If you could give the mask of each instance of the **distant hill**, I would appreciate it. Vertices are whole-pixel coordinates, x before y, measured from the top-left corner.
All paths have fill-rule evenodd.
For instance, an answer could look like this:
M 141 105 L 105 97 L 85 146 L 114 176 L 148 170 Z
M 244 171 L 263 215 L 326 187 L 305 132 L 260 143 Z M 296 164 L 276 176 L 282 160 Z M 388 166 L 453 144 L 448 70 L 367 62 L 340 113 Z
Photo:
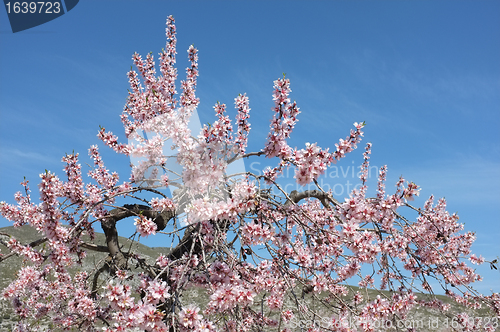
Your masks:
M 24 226 L 19 228 L 9 227 L 0 228 L 0 254 L 6 255 L 11 251 L 1 243 L 9 240 L 8 236 L 2 234 L 8 234 L 14 237 L 23 244 L 27 244 L 42 237 L 35 229 L 29 226 Z M 160 253 L 167 254 L 170 248 L 158 247 L 151 248 L 140 243 L 134 242 L 121 236 L 119 240 L 123 247 L 123 251 L 127 251 L 132 245 L 132 251 L 138 254 L 143 258 L 152 263 Z M 14 280 L 16 273 L 23 264 L 22 258 L 15 255 L 0 263 L 0 292 Z M 107 253 L 87 250 L 87 256 L 83 261 L 82 266 L 76 266 L 69 271 L 74 272 L 83 270 L 91 273 L 102 266 L 102 261 L 107 257 Z M 0 299 L 0 332 L 11 331 L 12 321 L 11 323 L 12 311 L 9 303 Z M 99 245 L 105 245 L 105 237 L 103 233 L 97 233 L 93 243 Z M 109 276 L 104 274 L 99 278 L 103 281 Z
M 154 260 L 160 253 L 167 254 L 170 248 L 160 247 L 149 247 L 137 242 L 134 242 L 127 238 L 119 237 L 120 244 L 125 252 L 132 245 L 132 251 L 147 259 Z M 0 228 L 0 235 L 0 240 L 7 241 L 8 237 L 1 234 L 5 233 L 14 237 L 23 244 L 27 244 L 42 237 L 35 229 L 29 226 L 24 226 L 19 228 L 9 227 Z M 22 259 L 16 256 L 8 258 L 5 262 L 0 263 L 0 289 L 2 289 L 10 283 L 19 267 L 22 263 Z M 87 255 L 84 261 L 82 269 L 90 272 L 96 268 L 101 260 L 107 257 L 107 253 L 88 250 Z M 95 233 L 94 244 L 105 246 L 105 237 L 103 233 Z M 6 254 L 11 251 L 0 242 L 0 253 Z M 83 237 L 85 240 L 89 237 Z
M 452 320 L 443 316 L 435 310 L 427 308 L 418 308 L 411 311 L 410 316 L 401 324 L 406 324 L 406 328 L 413 326 L 418 331 L 454 331 L 451 327 Z M 133 251 L 149 262 L 153 262 L 160 253 L 168 253 L 169 249 L 164 247 L 156 247 L 152 248 L 120 236 L 120 242 L 124 250 L 132 245 Z M 0 292 L 15 278 L 16 272 L 23 263 L 20 257 L 15 256 L 8 259 L 0 264 Z M 22 243 L 27 244 L 41 237 L 36 230 L 28 226 L 18 228 L 10 227 L 0 228 L 0 239 L 4 241 L 9 239 L 1 233 L 10 234 Z M 74 268 L 73 272 L 84 269 L 90 273 L 101 266 L 107 254 L 88 250 L 83 265 Z M 184 294 L 182 303 L 186 304 L 195 303 L 203 309 L 209 301 L 208 296 L 204 290 L 193 288 Z M 12 326 L 12 310 L 6 301 L 0 300 L 0 331 L 10 331 Z M 347 303 L 351 303 L 352 295 L 358 290 L 373 299 L 379 292 L 375 290 L 366 291 L 354 286 L 348 286 L 349 292 L 342 300 Z M 451 305 L 450 313 L 464 312 L 464 308 L 445 296 L 436 296 L 442 301 Z M 318 300 L 322 298 L 324 293 L 314 300 L 309 294 L 305 298 L 310 306 L 322 312 L 322 307 Z M 466 309 L 471 317 L 480 317 L 488 320 L 490 317 L 485 310 L 472 311 Z M 261 303 L 265 298 L 265 294 L 259 294 L 255 299 L 254 304 L 256 312 L 261 310 Z M 97 232 L 94 244 L 105 245 L 105 235 Z M 11 251 L 0 243 L 0 253 L 5 255 Z M 290 326 L 292 331 L 301 331 L 298 323 Z M 377 331 L 397 331 L 393 328 L 382 328 Z M 428 295 L 416 294 L 418 299 L 423 299 Z M 109 276 L 103 274 L 101 278 L 103 283 Z M 383 291 L 384 295 L 391 296 L 391 292 Z M 296 294 L 301 294 L 303 290 L 297 289 Z M 45 326 L 52 331 L 57 331 L 49 326 Z M 293 306 L 293 302 L 289 301 L 288 305 Z M 326 312 L 324 317 L 329 317 Z M 398 329 L 402 331 L 407 329 Z

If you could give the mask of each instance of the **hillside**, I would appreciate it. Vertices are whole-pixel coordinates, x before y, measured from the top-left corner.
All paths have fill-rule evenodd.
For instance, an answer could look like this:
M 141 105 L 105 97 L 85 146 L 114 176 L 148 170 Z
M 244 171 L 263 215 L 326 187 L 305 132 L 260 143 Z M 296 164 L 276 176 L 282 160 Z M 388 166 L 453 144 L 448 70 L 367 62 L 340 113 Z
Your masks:
M 419 308 L 412 310 L 408 318 L 400 322 L 400 327 L 415 327 L 417 331 L 452 331 L 452 313 L 458 313 L 464 311 L 462 307 L 445 296 L 437 296 L 440 300 L 451 305 L 450 314 L 448 318 L 439 313 L 435 310 L 427 308 Z M 0 290 L 6 287 L 14 278 L 17 270 L 23 263 L 19 257 L 15 256 L 0 264 Z M 131 245 L 140 256 L 151 262 L 161 253 L 168 253 L 168 248 L 161 247 L 151 248 L 139 243 L 135 243 L 125 238 L 120 238 L 120 242 L 126 249 Z M 18 229 L 13 227 L 0 228 L 0 240 L 6 241 L 7 237 L 1 234 L 6 232 L 25 244 L 35 240 L 40 237 L 33 228 L 27 226 Z M 90 273 L 98 267 L 108 254 L 89 251 L 81 267 L 76 268 L 72 272 L 82 269 Z M 190 289 L 183 297 L 183 304 L 195 303 L 203 309 L 208 301 L 208 297 L 203 289 Z M 12 311 L 10 307 L 10 303 L 0 300 L 0 331 L 10 331 L 12 324 Z M 321 312 L 325 312 L 325 317 L 319 319 L 315 322 L 320 326 L 326 326 L 327 312 L 320 309 L 324 306 L 319 302 L 325 297 L 321 295 L 314 299 L 309 295 L 305 295 L 305 299 L 309 306 L 316 308 Z M 293 331 L 301 331 L 300 327 L 306 328 L 311 327 L 312 321 L 292 321 L 288 326 Z M 342 300 L 347 303 L 351 303 L 352 296 L 356 291 L 365 292 L 357 287 L 347 285 L 349 292 Z M 483 309 L 475 312 L 468 310 L 470 317 L 480 317 L 484 320 L 491 319 Z M 261 310 L 261 303 L 265 298 L 266 294 L 259 294 L 255 300 L 254 305 L 256 312 Z M 105 239 L 103 234 L 97 232 L 94 244 L 105 245 Z M 364 295 L 373 299 L 380 293 L 375 290 L 368 290 Z M 5 254 L 9 253 L 9 249 L 0 243 L 0 253 Z M 394 328 L 380 328 L 379 331 L 398 331 Z M 417 299 L 423 299 L 426 295 L 417 293 Z M 284 306 L 292 306 L 295 304 L 290 300 Z M 382 292 L 382 294 L 391 297 L 391 292 Z M 107 276 L 102 275 L 101 282 L 103 282 Z M 298 289 L 295 294 L 301 294 L 302 290 Z M 46 327 L 52 331 L 57 331 L 51 327 Z

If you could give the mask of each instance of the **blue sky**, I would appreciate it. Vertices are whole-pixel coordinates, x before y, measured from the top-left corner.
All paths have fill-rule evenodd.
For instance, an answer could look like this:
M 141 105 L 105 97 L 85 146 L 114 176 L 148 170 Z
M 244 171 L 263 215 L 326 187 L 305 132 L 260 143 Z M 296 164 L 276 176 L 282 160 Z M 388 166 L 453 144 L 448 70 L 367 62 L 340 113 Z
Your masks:
M 372 166 L 388 165 L 388 193 L 400 175 L 422 187 L 420 205 L 430 194 L 447 198 L 449 210 L 458 213 L 467 230 L 478 233 L 474 251 L 491 261 L 500 254 L 500 3 L 496 1 L 297 1 L 211 2 L 193 1 L 82 1 L 70 12 L 51 22 L 16 34 L 11 33 L 5 9 L 0 12 L 0 201 L 14 202 L 13 195 L 25 175 L 35 194 L 39 174 L 46 169 L 62 174 L 60 158 L 66 153 L 79 152 L 82 163 L 90 162 L 87 156 L 88 146 L 99 143 L 96 135 L 100 124 L 123 138 L 123 130 L 119 119 L 127 94 L 128 83 L 126 74 L 132 64 L 131 54 L 157 54 L 165 44 L 165 22 L 168 15 L 175 15 L 178 32 L 178 67 L 181 80 L 188 62 L 186 50 L 192 43 L 200 50 L 198 93 L 201 103 L 198 112 L 202 123 L 213 122 L 212 106 L 218 101 L 228 104 L 230 111 L 237 94 L 246 92 L 250 99 L 251 117 L 250 150 L 255 151 L 263 147 L 272 115 L 272 83 L 284 73 L 291 79 L 292 95 L 302 112 L 289 145 L 302 147 L 305 142 L 334 147 L 334 143 L 348 135 L 354 121 L 366 121 L 364 142 L 372 142 Z M 361 164 L 363 143 L 359 149 L 328 172 L 325 178 L 332 184 L 357 183 L 347 169 Z M 128 178 L 128 159 L 101 148 L 107 166 Z M 483 292 L 499 291 L 500 273 L 480 268 L 485 280 L 477 288 Z M 8 226 L 9 222 L 0 218 L 0 226 Z

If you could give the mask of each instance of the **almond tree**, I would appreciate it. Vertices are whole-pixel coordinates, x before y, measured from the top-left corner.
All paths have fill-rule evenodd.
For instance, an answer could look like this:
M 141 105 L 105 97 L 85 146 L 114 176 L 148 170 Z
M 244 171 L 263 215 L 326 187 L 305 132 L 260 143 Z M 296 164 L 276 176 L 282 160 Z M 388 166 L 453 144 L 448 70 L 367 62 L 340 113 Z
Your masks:
M 93 331 L 123 331 L 137 328 L 148 331 L 290 331 L 301 328 L 299 322 L 311 322 L 308 331 L 374 331 L 380 323 L 394 327 L 416 306 L 426 306 L 446 312 L 450 306 L 432 297 L 437 286 L 458 302 L 468 308 L 488 308 L 495 319 L 500 315 L 500 298 L 498 293 L 488 296 L 480 295 L 469 285 L 481 278 L 467 263 L 480 264 L 485 260 L 470 253 L 475 234 L 463 231 L 457 215 L 447 212 L 445 200 L 430 197 L 421 208 L 408 204 L 421 190 L 415 183 L 399 178 L 395 192 L 387 193 L 385 187 L 387 167 L 380 168 L 375 198 L 366 195 L 371 143 L 366 144 L 360 175 L 360 185 L 343 201 L 336 200 L 331 192 L 323 190 L 317 180 L 333 164 L 355 149 L 362 139 L 364 123 L 356 123 L 345 139 L 340 139 L 333 150 L 308 143 L 302 148 L 291 147 L 287 141 L 296 125 L 299 107 L 289 99 L 290 81 L 284 76 L 273 83 L 274 114 L 266 144 L 260 151 L 247 152 L 250 110 L 248 96 L 240 95 L 235 98 L 237 115 L 234 127 L 226 113 L 226 105 L 218 103 L 214 106 L 216 120 L 196 133 L 190 131 L 188 123 L 199 102 L 195 94 L 198 72 L 198 51 L 192 46 L 187 50 L 190 63 L 185 80 L 180 83 L 181 93 L 177 96 L 176 43 L 174 18 L 167 19 L 167 44 L 159 55 L 160 72 L 157 77 L 153 56 L 132 55 L 137 71 L 128 72 L 130 87 L 127 103 L 121 116 L 128 142 L 120 143 L 117 136 L 101 127 L 97 136 L 116 153 L 138 158 L 126 182 L 107 169 L 96 145 L 88 149 L 94 165 L 88 173 L 89 181 L 84 182 L 78 154 L 63 156 L 65 176 L 63 180 L 50 171 L 40 174 L 39 203 L 34 201 L 27 181 L 22 182 L 24 193 L 15 193 L 16 204 L 0 203 L 0 213 L 17 227 L 27 224 L 41 232 L 40 240 L 24 245 L 11 236 L 6 244 L 11 252 L 0 255 L 0 262 L 6 265 L 10 256 L 19 255 L 26 260 L 15 281 L 2 291 L 3 300 L 9 300 L 19 320 L 17 331 L 35 331 L 48 322 L 63 329 Z M 117 224 L 133 222 L 140 236 L 161 236 L 171 247 L 169 253 L 149 262 L 119 241 Z M 228 166 L 240 159 L 267 158 L 276 165 L 258 173 L 227 174 Z M 80 265 L 88 251 L 108 252 L 108 259 L 93 270 L 71 274 L 68 269 Z M 498 324 L 472 319 L 464 313 L 454 317 L 457 329 L 494 331 Z M 287 192 L 277 178 L 288 168 L 294 170 L 296 183 L 305 190 Z M 184 295 L 192 287 L 207 293 L 208 304 L 190 303 Z M 101 227 L 106 237 L 106 246 L 93 243 L 95 229 Z M 181 174 L 170 169 L 167 162 L 173 158 L 182 168 Z M 176 156 L 166 156 L 170 144 L 176 149 Z M 405 210 L 412 212 L 415 218 L 404 217 Z M 83 235 L 90 235 L 90 241 L 83 240 Z M 431 296 L 416 296 L 417 291 Z

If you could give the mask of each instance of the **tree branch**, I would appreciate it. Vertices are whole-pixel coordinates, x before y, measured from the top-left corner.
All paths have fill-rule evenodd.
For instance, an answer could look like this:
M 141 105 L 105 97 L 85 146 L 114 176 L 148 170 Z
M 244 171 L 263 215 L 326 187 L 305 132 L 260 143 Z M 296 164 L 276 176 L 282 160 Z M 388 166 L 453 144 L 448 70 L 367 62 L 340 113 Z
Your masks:
M 297 203 L 303 199 L 313 197 L 319 199 L 322 204 L 325 208 L 331 209 L 330 202 L 336 205 L 340 204 L 327 193 L 315 189 L 313 190 L 307 190 L 300 192 L 294 190 L 289 194 L 290 199 L 285 203 L 285 207 L 289 205 L 293 202 L 293 203 Z
M 101 225 L 106 237 L 106 244 L 111 257 L 113 258 L 113 264 L 114 266 L 111 270 L 112 273 L 114 269 L 125 269 L 127 265 L 127 260 L 119 248 L 118 233 L 116 227 L 116 223 L 120 220 L 129 217 L 141 215 L 141 214 L 152 219 L 157 226 L 157 230 L 161 231 L 165 228 L 169 220 L 175 216 L 175 211 L 170 210 L 162 211 L 162 212 L 154 210 L 150 207 L 145 205 L 134 204 L 134 205 L 127 204 L 122 207 L 116 208 L 110 211 L 108 217 L 101 221 Z

